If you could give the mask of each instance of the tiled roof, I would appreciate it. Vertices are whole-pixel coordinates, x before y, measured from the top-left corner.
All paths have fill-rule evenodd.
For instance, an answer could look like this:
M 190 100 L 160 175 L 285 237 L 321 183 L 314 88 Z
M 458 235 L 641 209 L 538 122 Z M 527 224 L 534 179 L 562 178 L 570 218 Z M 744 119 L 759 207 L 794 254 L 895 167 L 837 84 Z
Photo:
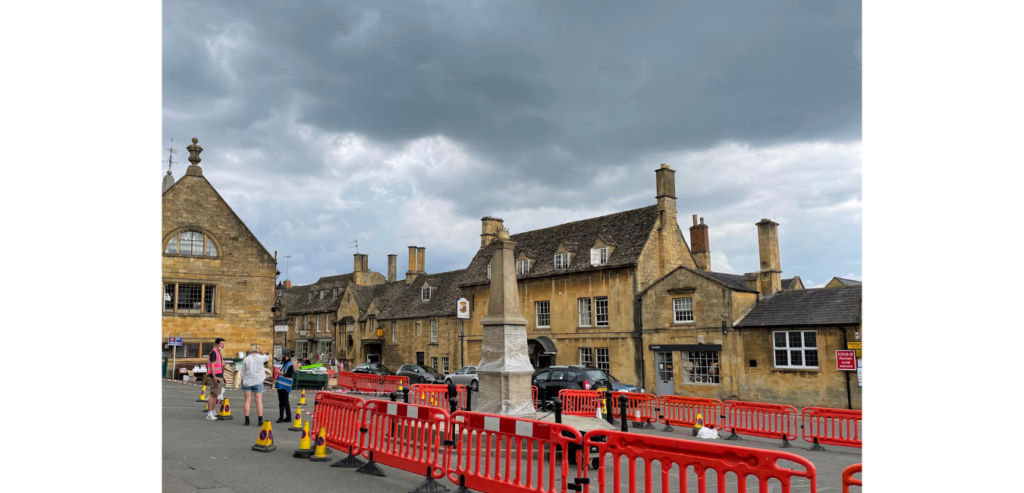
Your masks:
M 794 278 L 782 279 L 781 281 L 781 285 L 782 289 L 787 290 L 791 289 L 792 284 L 794 279 L 799 279 L 799 276 L 794 276 Z
M 862 282 L 860 281 L 855 280 L 836 277 L 834 278 L 839 281 L 841 283 L 846 286 L 858 286 L 862 285 Z
M 856 286 L 845 289 L 828 289 L 820 288 L 791 291 L 781 291 L 763 299 L 735 326 L 739 328 L 787 326 L 839 325 L 861 324 L 861 286 Z
M 293 286 L 290 288 L 286 288 L 283 293 L 281 299 L 282 310 L 275 312 L 275 324 L 280 323 L 286 323 L 288 310 L 293 306 L 301 296 L 307 296 L 308 286 Z
M 520 279 L 579 272 L 597 268 L 590 265 L 590 249 L 598 238 L 615 248 L 608 257 L 607 263 L 599 268 L 635 265 L 659 217 L 657 205 L 646 207 L 511 235 L 510 240 L 516 243 L 514 254 L 516 259 L 522 251 L 534 262 L 528 274 L 517 277 Z M 487 266 L 490 262 L 492 254 L 489 248 L 480 248 L 466 270 L 463 285 L 487 283 Z M 566 270 L 554 270 L 554 255 L 560 244 L 576 255 Z
M 457 287 L 467 270 L 458 270 L 434 274 L 418 275 L 413 282 L 407 285 L 402 281 L 394 282 L 377 288 L 374 293 L 374 301 L 381 312 L 378 316 L 377 320 L 413 318 L 456 315 L 456 303 L 462 292 Z M 421 301 L 423 283 L 427 283 L 432 289 L 430 301 L 426 302 Z
M 723 273 L 690 269 L 692 271 L 698 274 L 712 279 L 717 281 L 733 290 L 745 292 L 757 292 L 757 291 L 749 288 L 744 284 L 744 275 Z
M 345 288 L 352 280 L 352 274 L 321 277 L 316 283 L 300 287 L 305 289 L 298 293 L 297 300 L 288 309 L 288 314 L 302 314 L 332 312 L 336 312 L 340 304 L 341 294 Z M 338 299 L 332 296 L 335 286 L 339 291 Z M 324 299 L 320 299 L 319 292 L 322 288 L 325 292 Z M 308 291 L 314 291 L 313 299 L 309 300 Z M 293 287 L 293 291 L 299 287 Z

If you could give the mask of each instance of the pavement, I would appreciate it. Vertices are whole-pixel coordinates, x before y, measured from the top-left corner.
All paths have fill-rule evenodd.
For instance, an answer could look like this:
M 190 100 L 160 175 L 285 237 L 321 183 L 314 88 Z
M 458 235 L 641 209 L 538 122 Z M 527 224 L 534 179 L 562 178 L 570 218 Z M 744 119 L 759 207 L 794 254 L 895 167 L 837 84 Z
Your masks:
M 298 448 L 301 433 L 288 431 L 290 423 L 273 424 L 276 451 L 268 453 L 251 451 L 259 433 L 254 403 L 250 413 L 252 425 L 244 426 L 243 407 L 244 399 L 241 390 L 226 390 L 225 395 L 230 401 L 234 420 L 210 421 L 205 419 L 204 404 L 195 402 L 200 388 L 176 382 L 162 381 L 163 425 L 163 491 L 172 493 L 271 492 L 300 489 L 307 493 L 347 491 L 410 492 L 423 481 L 424 477 L 382 465 L 387 477 L 383 478 L 356 473 L 354 469 L 330 468 L 330 462 L 319 463 L 292 457 L 292 452 Z M 780 450 L 805 458 L 813 463 L 818 473 L 818 492 L 841 491 L 841 472 L 847 466 L 861 462 L 861 449 L 826 445 L 826 451 L 809 451 L 810 444 L 801 440 L 792 443 L 792 448 L 779 449 L 779 440 L 742 436 L 742 440 L 713 442 L 766 450 Z M 630 425 L 631 433 L 707 442 L 693 437 L 690 429 L 677 427 L 675 432 L 661 432 L 662 424 L 653 429 L 638 429 Z M 274 421 L 279 416 L 276 392 L 266 392 L 264 396 L 264 417 Z M 795 479 L 792 492 L 811 491 L 807 480 Z M 671 491 L 678 491 L 678 467 L 670 472 Z M 312 413 L 315 391 L 307 391 L 305 411 Z M 293 414 L 301 393 L 292 391 L 290 400 Z M 686 474 L 691 478 L 689 491 L 696 491 L 696 477 L 691 470 Z M 441 483 L 454 492 L 457 486 L 442 478 Z M 713 477 L 709 477 L 708 491 L 716 491 Z M 333 451 L 332 460 L 344 457 L 343 451 Z M 589 470 L 591 481 L 596 483 L 596 470 Z M 756 485 L 748 481 L 749 491 L 757 491 Z M 642 475 L 644 465 L 638 461 L 637 470 Z M 733 477 L 727 484 L 732 489 L 736 483 Z M 656 483 L 661 479 L 656 471 L 653 475 Z M 770 491 L 782 491 L 777 484 Z M 371 396 L 359 396 L 368 399 L 380 398 Z M 624 482 L 623 491 L 628 491 Z

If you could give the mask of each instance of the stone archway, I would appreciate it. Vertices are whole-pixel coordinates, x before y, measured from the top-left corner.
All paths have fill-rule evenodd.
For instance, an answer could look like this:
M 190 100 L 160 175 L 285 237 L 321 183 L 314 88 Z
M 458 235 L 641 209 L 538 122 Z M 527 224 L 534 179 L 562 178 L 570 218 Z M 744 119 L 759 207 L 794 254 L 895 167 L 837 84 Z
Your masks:
M 528 340 L 528 352 L 531 363 L 535 369 L 545 368 L 556 364 L 557 348 L 553 342 L 547 337 L 543 336 L 539 336 Z

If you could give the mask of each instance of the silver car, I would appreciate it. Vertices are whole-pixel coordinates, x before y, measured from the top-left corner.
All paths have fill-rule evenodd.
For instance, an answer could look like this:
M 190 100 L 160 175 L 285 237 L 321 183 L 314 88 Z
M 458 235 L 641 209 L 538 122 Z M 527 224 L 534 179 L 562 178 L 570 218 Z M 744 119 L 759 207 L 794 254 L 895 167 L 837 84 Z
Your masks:
M 479 384 L 478 377 L 476 371 L 476 366 L 466 366 L 451 374 L 445 375 L 445 383 L 453 383 L 457 385 L 464 385 L 473 391 L 477 391 Z

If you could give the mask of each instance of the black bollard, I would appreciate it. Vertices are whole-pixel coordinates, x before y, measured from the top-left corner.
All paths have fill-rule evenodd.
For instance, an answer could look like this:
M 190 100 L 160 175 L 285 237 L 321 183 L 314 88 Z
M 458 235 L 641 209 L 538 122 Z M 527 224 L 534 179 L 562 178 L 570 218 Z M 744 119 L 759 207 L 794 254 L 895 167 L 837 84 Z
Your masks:
M 605 400 L 607 408 L 606 419 L 607 422 L 614 425 L 614 419 L 612 416 L 612 410 L 613 402 L 612 395 L 611 391 L 605 391 Z
M 627 404 L 628 398 L 623 394 L 619 394 L 619 407 L 620 411 L 621 431 L 624 432 L 628 432 L 628 429 L 626 415 Z
M 409 403 L 409 388 L 403 386 L 403 402 L 407 404 Z
M 467 411 L 471 411 L 471 409 L 472 397 L 473 393 L 471 389 L 467 388 L 466 397 L 466 405 L 464 410 Z
M 556 397 L 553 401 L 555 416 L 555 422 L 561 425 L 562 421 L 562 401 Z
M 396 392 L 390 392 L 389 396 L 391 402 L 396 402 L 397 398 L 397 396 Z
M 455 397 L 450 397 L 449 399 L 449 403 L 450 413 L 454 413 L 458 411 L 458 398 L 457 396 Z

